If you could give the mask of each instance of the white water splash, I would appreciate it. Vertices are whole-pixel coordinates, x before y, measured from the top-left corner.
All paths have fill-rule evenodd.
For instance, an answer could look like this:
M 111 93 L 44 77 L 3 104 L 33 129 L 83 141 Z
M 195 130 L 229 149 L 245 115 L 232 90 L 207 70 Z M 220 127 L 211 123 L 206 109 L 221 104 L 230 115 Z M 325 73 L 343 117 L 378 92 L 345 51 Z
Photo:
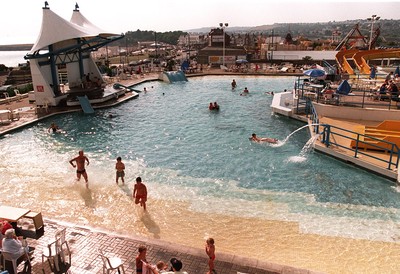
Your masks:
M 307 160 L 307 155 L 312 151 L 315 141 L 318 139 L 319 135 L 317 134 L 310 138 L 307 142 L 303 147 L 298 156 L 292 156 L 288 158 L 287 162 L 299 163 L 303 162 Z
M 309 153 L 313 148 L 315 142 L 318 138 L 321 135 L 317 134 L 313 136 L 312 136 L 303 147 L 299 155 L 304 157 L 309 154 Z
M 302 156 L 290 156 L 287 161 L 288 162 L 296 163 L 300 163 L 306 161 L 307 159 L 306 157 Z

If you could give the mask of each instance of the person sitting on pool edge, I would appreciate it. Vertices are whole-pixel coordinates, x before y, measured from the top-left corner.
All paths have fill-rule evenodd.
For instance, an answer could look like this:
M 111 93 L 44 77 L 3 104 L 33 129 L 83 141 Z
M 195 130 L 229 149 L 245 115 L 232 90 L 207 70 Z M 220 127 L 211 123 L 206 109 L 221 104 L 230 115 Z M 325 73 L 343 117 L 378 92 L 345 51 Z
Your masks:
M 265 137 L 263 138 L 257 137 L 255 133 L 254 132 L 250 138 L 251 141 L 260 142 L 267 142 L 275 144 L 278 142 L 278 139 L 274 138 L 269 138 Z

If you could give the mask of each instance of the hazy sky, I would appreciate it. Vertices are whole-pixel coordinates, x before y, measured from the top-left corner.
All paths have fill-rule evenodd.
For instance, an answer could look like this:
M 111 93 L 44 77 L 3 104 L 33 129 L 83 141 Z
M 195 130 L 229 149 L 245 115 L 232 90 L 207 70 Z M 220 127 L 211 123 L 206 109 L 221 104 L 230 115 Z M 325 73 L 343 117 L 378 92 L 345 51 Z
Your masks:
M 203 27 L 217 27 L 220 22 L 227 23 L 231 26 L 256 26 L 277 23 L 319 22 L 340 21 L 351 19 L 365 19 L 375 14 L 384 19 L 400 19 L 400 0 L 391 2 L 383 1 L 327 1 L 323 0 L 315 1 L 287 1 L 277 0 L 272 2 L 267 0 L 202 0 L 196 1 L 188 0 L 105 0 L 48 0 L 50 9 L 63 18 L 69 21 L 76 2 L 79 6 L 82 14 L 95 25 L 107 31 L 117 33 L 123 33 L 130 30 L 150 30 L 161 31 L 185 30 Z M 45 0 L 8 0 L 2 2 L 2 10 L 0 18 L 0 44 L 34 43 L 39 33 L 42 19 L 42 10 Z

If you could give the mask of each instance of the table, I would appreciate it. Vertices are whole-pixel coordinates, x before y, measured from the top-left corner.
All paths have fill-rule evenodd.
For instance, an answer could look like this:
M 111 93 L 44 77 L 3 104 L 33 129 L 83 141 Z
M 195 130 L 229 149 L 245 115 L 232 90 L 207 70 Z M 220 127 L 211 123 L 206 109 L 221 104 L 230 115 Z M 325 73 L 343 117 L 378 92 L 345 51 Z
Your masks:
M 28 209 L 14 207 L 1 205 L 0 208 L 0 219 L 5 219 L 9 221 L 14 222 L 21 218 L 32 210 Z

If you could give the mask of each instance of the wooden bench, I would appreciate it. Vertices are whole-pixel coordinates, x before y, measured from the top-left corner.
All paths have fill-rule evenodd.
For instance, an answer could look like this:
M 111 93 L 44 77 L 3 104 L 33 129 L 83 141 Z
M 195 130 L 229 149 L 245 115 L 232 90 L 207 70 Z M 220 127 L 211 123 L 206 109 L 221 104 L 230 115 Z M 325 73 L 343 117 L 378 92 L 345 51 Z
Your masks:
M 32 219 L 35 227 L 36 232 L 44 227 L 44 224 L 41 212 L 37 212 L 31 211 L 29 212 L 23 216 L 25 218 Z

